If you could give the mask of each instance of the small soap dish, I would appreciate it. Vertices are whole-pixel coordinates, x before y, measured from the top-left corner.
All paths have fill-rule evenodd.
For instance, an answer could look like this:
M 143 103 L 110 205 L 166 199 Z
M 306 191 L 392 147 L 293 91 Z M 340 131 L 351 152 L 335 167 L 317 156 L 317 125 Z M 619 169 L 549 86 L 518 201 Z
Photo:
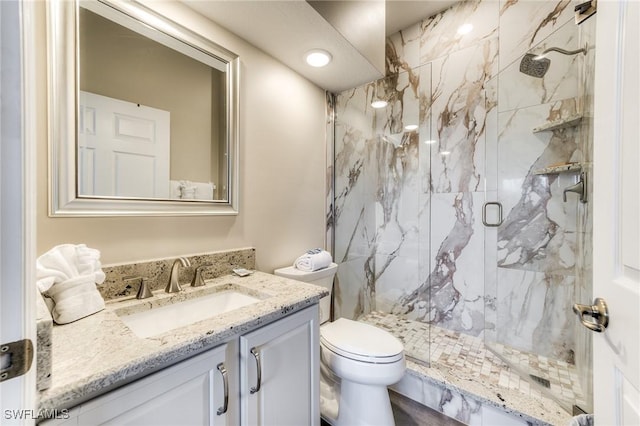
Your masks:
M 232 270 L 234 274 L 241 277 L 245 277 L 250 275 L 253 274 L 254 271 L 245 269 L 246 268 L 236 268 Z

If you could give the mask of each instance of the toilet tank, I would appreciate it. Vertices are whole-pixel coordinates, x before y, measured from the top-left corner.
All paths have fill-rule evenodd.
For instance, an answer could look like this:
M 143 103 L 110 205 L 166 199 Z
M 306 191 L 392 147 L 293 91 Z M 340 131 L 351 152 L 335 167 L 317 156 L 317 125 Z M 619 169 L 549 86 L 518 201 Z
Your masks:
M 319 305 L 320 309 L 320 323 L 322 324 L 330 319 L 330 306 L 333 281 L 335 275 L 337 271 L 338 266 L 336 263 L 332 263 L 326 268 L 312 272 L 302 271 L 292 266 L 274 270 L 275 275 L 308 283 L 324 287 L 329 291 L 329 295 L 321 299 Z

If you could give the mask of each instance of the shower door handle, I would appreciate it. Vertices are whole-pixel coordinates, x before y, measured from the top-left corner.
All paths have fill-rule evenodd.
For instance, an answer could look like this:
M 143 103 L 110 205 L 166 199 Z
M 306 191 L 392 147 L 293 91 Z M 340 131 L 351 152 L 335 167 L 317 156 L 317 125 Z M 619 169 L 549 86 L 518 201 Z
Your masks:
M 596 332 L 603 332 L 608 327 L 609 319 L 609 311 L 606 302 L 601 298 L 596 298 L 593 305 L 573 304 L 573 310 L 578 316 L 582 324 L 589 329 Z M 586 317 L 591 317 L 590 319 Z
M 495 201 L 485 202 L 482 209 L 482 222 L 485 226 L 490 227 L 499 227 L 503 222 L 503 212 L 502 203 Z M 492 205 L 498 207 L 498 222 L 492 223 L 487 221 L 487 207 Z

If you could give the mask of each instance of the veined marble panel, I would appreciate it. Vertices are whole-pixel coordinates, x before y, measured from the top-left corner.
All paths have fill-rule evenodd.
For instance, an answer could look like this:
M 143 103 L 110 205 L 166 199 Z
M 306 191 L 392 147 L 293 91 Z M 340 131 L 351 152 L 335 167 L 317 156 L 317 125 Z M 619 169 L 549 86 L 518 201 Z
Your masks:
M 390 35 L 386 40 L 385 47 L 386 76 L 416 68 L 420 66 L 420 48 L 422 32 L 422 23 L 419 22 L 407 28 Z
M 563 99 L 579 97 L 580 67 L 585 56 L 581 53 L 569 56 L 555 52 L 549 52 L 546 57 L 551 61 L 547 73 L 541 78 L 534 77 L 520 72 L 520 64 L 523 54 L 516 61 L 505 67 L 501 67 L 501 71 L 499 75 L 499 112 L 547 103 Z M 549 47 L 557 47 L 567 50 L 576 50 L 583 47 L 579 39 L 579 34 L 574 23 L 570 20 L 550 36 L 541 42 L 532 49 L 530 53 L 539 54 Z M 501 65 L 504 52 L 500 51 Z
M 369 250 L 375 235 L 375 222 L 371 212 L 374 200 L 369 190 L 373 186 L 371 177 L 367 183 L 365 163 L 367 158 L 365 152 L 359 153 L 351 150 L 350 146 L 346 146 L 341 151 L 336 142 L 336 155 L 335 197 L 334 219 L 336 224 L 334 259 L 338 262 L 346 261 L 354 256 L 365 255 Z M 344 160 L 342 164 L 337 163 L 340 157 Z M 354 138 L 356 144 L 361 141 Z
M 408 125 L 419 126 L 419 100 L 418 95 L 421 75 L 418 69 L 391 75 L 374 83 L 375 91 L 375 97 L 387 101 L 388 105 L 383 108 L 376 109 L 373 126 L 376 134 L 386 136 L 391 143 L 400 144 L 405 133 L 414 131 L 418 128 L 406 129 Z
M 500 0 L 500 15 L 499 19 L 500 33 L 500 68 L 503 69 L 515 61 L 540 42 L 548 37 L 557 29 L 573 19 L 573 3 L 569 0 L 538 1 L 522 0 Z
M 497 106 L 498 88 L 498 77 L 494 77 L 485 83 L 485 106 L 487 113 L 485 123 L 485 168 L 484 191 L 493 191 L 497 190 L 498 174 L 498 159 L 497 155 L 498 135 L 498 110 Z
M 576 212 L 579 202 L 574 194 L 568 194 L 567 203 L 563 202 L 563 189 L 575 183 L 576 174 L 556 175 L 534 175 L 535 171 L 549 165 L 573 160 L 577 149 L 576 130 L 571 128 L 534 134 L 530 130 L 542 123 L 573 114 L 577 103 L 573 99 L 499 114 L 499 141 L 498 145 L 499 183 L 499 197 L 504 207 L 505 219 L 498 232 L 498 266 L 552 273 L 572 274 L 575 263 L 576 221 Z
M 350 319 L 356 319 L 361 316 L 375 310 L 375 287 L 373 279 L 373 270 L 374 266 L 367 257 L 358 257 L 345 262 L 340 263 L 334 285 L 334 296 L 335 308 L 334 313 L 336 318 L 344 317 Z
M 433 95 L 431 108 L 432 122 L 432 138 L 438 142 L 431 145 L 432 153 L 431 169 L 433 192 L 472 192 L 480 190 L 484 179 L 485 167 L 484 158 L 487 109 L 485 83 L 493 77 L 497 68 L 497 38 L 487 40 L 482 45 L 462 50 L 432 63 L 433 84 Z
M 503 268 L 498 268 L 497 293 L 497 338 L 498 342 L 515 348 L 571 363 L 574 363 L 575 351 L 575 337 L 573 325 L 575 317 L 571 309 L 573 302 L 575 277 L 570 275 L 557 275 Z
M 432 223 L 438 224 L 431 229 L 431 254 L 432 274 L 434 270 L 433 265 L 438 265 L 443 256 L 455 257 L 453 277 L 453 287 L 460 293 L 460 298 L 447 316 L 441 321 L 433 321 L 433 323 L 445 328 L 477 336 L 484 331 L 484 273 L 485 259 L 482 255 L 485 248 L 485 228 L 481 221 L 482 215 L 482 207 L 485 200 L 485 194 L 480 192 L 466 194 L 432 194 Z M 460 234 L 456 234 L 457 229 L 463 222 L 467 232 L 461 233 L 468 236 L 468 241 L 462 246 L 463 239 L 457 238 Z M 463 203 L 468 202 L 467 210 L 459 211 L 457 205 L 459 200 Z M 441 309 L 448 309 L 450 301 L 438 300 Z M 453 240 L 457 244 L 453 250 L 450 244 Z M 437 292 L 432 294 L 432 299 L 439 297 Z
M 431 114 L 432 96 L 432 68 L 431 64 L 423 65 L 419 70 L 419 76 L 420 80 L 418 96 L 419 102 L 419 139 L 420 143 L 419 154 L 419 171 L 421 178 L 421 191 L 423 195 L 431 193 L 431 145 L 437 142 L 432 133 L 432 118 Z
M 354 256 L 367 255 L 375 237 L 375 219 L 373 209 L 375 200 L 374 189 L 377 182 L 375 160 L 375 154 L 377 139 L 374 135 L 372 127 L 374 112 L 367 104 L 370 100 L 371 84 L 341 94 L 336 97 L 335 139 L 334 166 L 335 170 L 334 189 L 334 222 L 336 226 L 334 258 L 340 263 Z
M 479 44 L 498 35 L 499 2 L 495 0 L 484 1 L 473 0 L 459 3 L 448 9 L 389 36 L 386 41 L 386 69 L 387 75 L 407 71 L 471 46 Z M 465 33 L 457 32 L 462 25 L 470 25 L 470 30 Z
M 450 8 L 432 17 L 425 19 L 421 24 L 420 57 L 420 65 L 475 45 L 482 44 L 486 41 L 497 37 L 498 31 L 499 3 L 495 0 L 471 0 L 458 3 Z M 458 31 L 460 27 L 467 24 L 471 25 L 470 31 L 462 34 Z
M 334 243 L 334 188 L 333 180 L 334 178 L 334 149 L 335 109 L 336 95 L 325 91 L 325 101 L 326 121 L 325 125 L 326 143 L 326 151 L 325 158 L 327 167 L 325 178 L 325 235 L 325 249 L 329 251 L 334 255 L 333 251 Z
M 402 251 L 414 252 L 418 246 L 420 201 L 420 181 L 418 159 L 419 139 L 416 131 L 402 134 L 402 143 L 397 146 L 392 143 L 384 142 L 378 145 L 377 155 L 377 163 L 379 168 L 377 173 L 378 183 L 376 190 L 376 254 L 395 254 Z
M 458 194 L 433 194 L 431 198 L 432 208 L 432 221 L 439 225 L 432 228 L 429 236 L 431 252 L 431 271 L 427 279 L 417 288 L 397 301 L 391 312 L 406 315 L 411 319 L 437 324 L 446 328 L 476 335 L 480 334 L 484 328 L 484 258 L 481 254 L 484 247 L 483 226 L 480 221 L 482 204 L 484 197 L 483 193 L 460 193 Z
M 418 274 L 419 262 L 421 258 L 420 253 L 417 252 L 408 257 L 396 255 L 375 255 L 376 273 L 376 309 L 385 312 L 390 312 L 393 308 L 397 301 L 407 294 L 411 293 L 419 285 Z

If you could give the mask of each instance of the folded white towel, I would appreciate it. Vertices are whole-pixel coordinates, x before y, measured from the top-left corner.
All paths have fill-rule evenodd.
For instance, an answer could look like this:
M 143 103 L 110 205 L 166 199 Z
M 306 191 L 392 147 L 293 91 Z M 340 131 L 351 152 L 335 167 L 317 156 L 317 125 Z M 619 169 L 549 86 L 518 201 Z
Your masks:
M 211 200 L 213 199 L 213 192 L 215 189 L 215 184 L 208 182 L 195 182 L 184 180 L 178 181 L 180 182 L 172 181 L 169 182 L 175 182 L 175 189 L 171 188 L 172 198 L 188 199 Z
M 313 249 L 308 251 L 304 254 L 296 259 L 294 263 L 294 267 L 298 269 L 303 271 L 310 272 L 326 268 L 332 263 L 332 257 L 330 253 L 324 250 L 320 249 Z
M 106 278 L 101 268 L 100 257 L 100 252 L 83 244 L 78 245 L 64 244 L 53 248 L 38 258 L 36 264 L 37 287 L 41 293 L 53 301 L 53 308 L 49 304 L 54 321 L 59 324 L 64 324 L 88 316 L 105 308 L 104 301 L 96 288 L 96 284 L 101 284 Z

